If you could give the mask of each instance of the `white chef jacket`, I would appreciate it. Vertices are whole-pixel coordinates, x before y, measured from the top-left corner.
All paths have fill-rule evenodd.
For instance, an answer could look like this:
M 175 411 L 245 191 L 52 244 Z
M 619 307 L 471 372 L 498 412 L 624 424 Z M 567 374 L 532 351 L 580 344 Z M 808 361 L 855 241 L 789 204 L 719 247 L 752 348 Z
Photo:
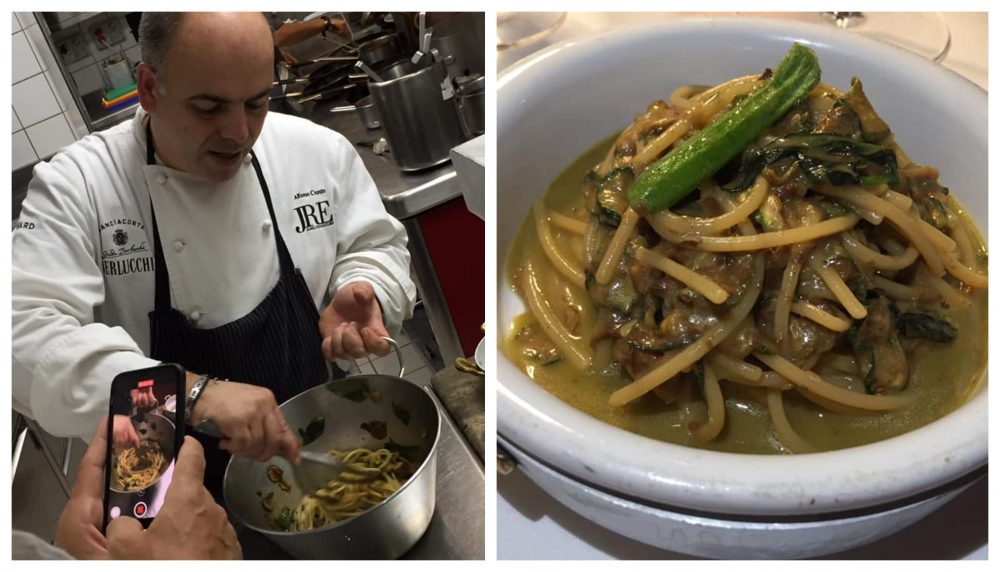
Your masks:
M 272 223 L 249 156 L 233 178 L 218 184 L 160 165 L 146 165 L 145 114 L 140 108 L 132 120 L 82 139 L 36 167 L 12 237 L 13 398 L 15 408 L 34 418 L 52 435 L 89 437 L 108 405 L 111 380 L 121 372 L 151 366 L 148 314 L 154 307 L 154 261 L 150 199 L 155 206 L 163 253 L 169 272 L 172 307 L 186 315 L 196 328 L 211 328 L 241 318 L 258 305 L 276 284 L 280 271 Z M 254 146 L 272 201 L 281 234 L 320 311 L 344 283 L 361 280 L 373 284 L 388 330 L 394 335 L 413 308 L 416 288 L 410 278 L 406 234 L 400 222 L 386 213 L 373 181 L 354 148 L 342 135 L 301 118 L 270 112 Z

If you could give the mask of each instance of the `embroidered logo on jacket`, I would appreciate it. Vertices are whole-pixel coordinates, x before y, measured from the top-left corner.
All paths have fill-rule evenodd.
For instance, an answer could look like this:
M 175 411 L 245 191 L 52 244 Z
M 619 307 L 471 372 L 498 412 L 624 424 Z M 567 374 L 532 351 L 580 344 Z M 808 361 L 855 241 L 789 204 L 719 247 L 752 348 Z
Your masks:
M 295 233 L 301 233 L 326 227 L 333 225 L 334 221 L 328 200 L 322 200 L 317 202 L 305 204 L 295 208 L 299 223 L 295 228 Z
M 145 236 L 145 228 L 142 222 L 127 218 L 107 221 L 100 224 L 102 251 L 102 271 L 107 276 L 120 276 L 143 272 L 153 272 L 155 263 L 150 248 Z M 144 232 L 133 232 L 141 239 L 134 239 L 126 229 L 130 227 Z

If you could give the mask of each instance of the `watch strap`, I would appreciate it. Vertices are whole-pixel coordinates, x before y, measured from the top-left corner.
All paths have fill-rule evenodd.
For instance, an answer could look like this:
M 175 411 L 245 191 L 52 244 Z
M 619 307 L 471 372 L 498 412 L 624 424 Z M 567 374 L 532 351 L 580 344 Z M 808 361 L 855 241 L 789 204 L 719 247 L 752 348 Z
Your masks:
M 193 410 L 198 400 L 203 393 L 208 383 L 213 378 L 206 374 L 202 374 L 192 386 L 191 390 L 188 395 L 185 406 L 185 413 L 188 425 L 193 423 Z

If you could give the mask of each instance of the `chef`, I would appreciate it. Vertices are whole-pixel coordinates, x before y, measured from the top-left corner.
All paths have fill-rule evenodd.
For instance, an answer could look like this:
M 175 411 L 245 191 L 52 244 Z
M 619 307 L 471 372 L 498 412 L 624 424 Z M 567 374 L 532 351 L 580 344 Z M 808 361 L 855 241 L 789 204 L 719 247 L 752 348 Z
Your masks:
M 225 437 L 220 441 L 204 440 L 208 465 L 205 484 L 218 493 L 227 454 L 265 460 L 278 453 L 297 461 L 298 443 L 294 428 L 289 428 L 276 404 L 329 379 L 331 360 L 390 351 L 383 337 L 396 332 L 412 310 L 415 298 L 403 226 L 387 214 L 372 180 L 351 144 L 341 135 L 303 119 L 268 112 L 274 53 L 269 23 L 261 13 L 145 13 L 140 24 L 139 109 L 131 120 L 76 142 L 37 167 L 12 238 L 14 404 L 55 436 L 86 436 L 108 408 L 111 380 L 121 372 L 173 361 L 185 368 L 190 424 L 197 427 L 210 419 Z

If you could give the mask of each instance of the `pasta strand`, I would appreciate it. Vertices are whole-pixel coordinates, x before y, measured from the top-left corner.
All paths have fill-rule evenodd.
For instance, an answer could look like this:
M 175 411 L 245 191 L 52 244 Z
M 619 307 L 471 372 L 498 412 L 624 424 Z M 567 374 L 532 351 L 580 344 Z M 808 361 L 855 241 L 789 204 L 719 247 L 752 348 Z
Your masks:
M 792 244 L 811 241 L 838 233 L 853 227 L 858 222 L 859 218 L 855 213 L 823 221 L 813 225 L 798 227 L 782 231 L 763 233 L 750 236 L 745 235 L 717 237 L 713 236 L 694 236 L 686 235 L 679 237 L 675 237 L 674 241 L 699 250 L 714 252 L 739 252 L 759 250 L 785 246 Z
M 728 299 L 729 293 L 715 282 L 708 278 L 692 270 L 661 254 L 646 248 L 638 248 L 635 252 L 636 260 L 645 265 L 656 268 L 673 278 L 683 283 L 693 290 L 704 296 L 714 304 L 721 304 Z
M 556 245 L 547 221 L 544 203 L 540 200 L 534 204 L 532 209 L 535 222 L 536 231 L 543 250 L 556 269 L 574 284 L 582 288 L 585 284 L 585 277 L 583 272 L 577 268 L 561 253 Z
M 757 352 L 753 355 L 777 373 L 794 384 L 834 402 L 860 409 L 882 411 L 888 411 L 906 407 L 912 404 L 913 400 L 911 396 L 889 396 L 864 394 L 851 391 L 832 384 L 824 380 L 816 373 L 804 370 L 778 355 L 769 355 Z

